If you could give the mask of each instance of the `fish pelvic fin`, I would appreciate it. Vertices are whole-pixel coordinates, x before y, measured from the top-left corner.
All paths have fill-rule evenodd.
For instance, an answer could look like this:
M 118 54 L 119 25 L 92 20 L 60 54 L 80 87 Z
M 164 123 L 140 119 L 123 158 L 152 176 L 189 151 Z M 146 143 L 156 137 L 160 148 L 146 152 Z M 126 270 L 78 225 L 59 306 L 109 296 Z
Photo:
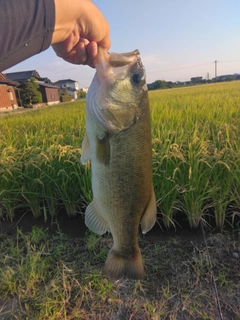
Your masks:
M 147 233 L 150 229 L 151 230 L 154 225 L 156 221 L 156 214 L 157 210 L 156 205 L 155 193 L 152 185 L 152 188 L 150 196 L 149 201 L 146 208 L 141 220 L 141 229 L 143 234 Z
M 108 224 L 102 216 L 96 205 L 94 199 L 88 206 L 85 213 L 85 223 L 88 228 L 94 232 L 101 235 L 108 231 L 110 231 Z
M 139 247 L 138 250 L 132 256 L 127 258 L 118 253 L 116 250 L 112 249 L 110 251 L 107 258 L 103 271 L 103 275 L 111 279 L 112 280 L 117 280 L 121 279 L 125 277 L 131 279 L 137 280 L 145 278 L 144 277 L 144 267 L 143 265 L 141 253 Z
M 90 147 L 89 140 L 87 135 L 86 134 L 82 143 L 82 149 L 81 160 L 80 160 L 82 164 L 86 164 L 91 158 L 90 151 Z

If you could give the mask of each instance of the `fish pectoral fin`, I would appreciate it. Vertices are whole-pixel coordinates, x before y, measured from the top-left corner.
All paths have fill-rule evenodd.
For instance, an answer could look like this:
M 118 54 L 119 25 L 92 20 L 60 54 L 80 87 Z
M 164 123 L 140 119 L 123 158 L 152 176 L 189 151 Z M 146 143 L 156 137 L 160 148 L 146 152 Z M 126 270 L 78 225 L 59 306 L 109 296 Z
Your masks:
M 101 163 L 105 163 L 103 164 L 108 165 L 110 161 L 110 144 L 108 135 L 105 133 L 102 135 L 97 137 L 96 144 L 96 154 L 97 160 Z
M 148 203 L 143 216 L 141 220 L 141 229 L 143 234 L 147 233 L 154 225 L 156 221 L 156 211 L 157 213 L 155 195 L 154 190 L 152 185 L 152 190 L 150 196 L 149 202 Z
M 82 147 L 81 162 L 82 164 L 86 164 L 91 158 L 90 150 L 90 146 L 88 137 L 87 134 L 84 138 L 83 142 L 82 143 Z
M 88 206 L 85 213 L 85 223 L 88 228 L 94 232 L 101 235 L 108 231 L 110 231 L 108 224 L 102 216 L 97 207 L 95 204 L 94 199 Z

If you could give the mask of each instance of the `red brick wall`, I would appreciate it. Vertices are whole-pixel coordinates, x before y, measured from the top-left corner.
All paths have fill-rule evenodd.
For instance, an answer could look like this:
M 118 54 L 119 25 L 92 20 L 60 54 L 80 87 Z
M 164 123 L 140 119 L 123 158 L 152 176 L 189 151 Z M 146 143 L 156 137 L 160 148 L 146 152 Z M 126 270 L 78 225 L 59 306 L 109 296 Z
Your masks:
M 0 108 L 12 108 L 13 103 L 14 104 L 17 105 L 17 102 L 15 92 L 13 87 L 3 84 L 4 85 L 0 85 Z

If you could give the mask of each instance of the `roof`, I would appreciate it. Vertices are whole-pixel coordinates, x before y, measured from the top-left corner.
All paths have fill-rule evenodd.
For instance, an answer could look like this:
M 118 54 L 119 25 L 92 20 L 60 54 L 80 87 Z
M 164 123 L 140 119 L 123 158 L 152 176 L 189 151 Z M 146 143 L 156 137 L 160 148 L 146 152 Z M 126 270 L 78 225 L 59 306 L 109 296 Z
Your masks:
M 59 80 L 53 83 L 55 84 L 59 84 L 69 82 L 75 82 L 73 83 L 78 82 L 77 80 L 67 79 L 62 79 L 64 80 Z
M 0 80 L 5 80 L 6 78 L 1 72 L 0 75 Z
M 4 75 L 5 74 L 0 73 L 0 84 L 4 84 L 13 86 L 17 86 L 18 84 L 18 83 L 14 81 L 10 81 L 12 80 L 6 78 Z
M 27 71 L 23 71 L 19 72 L 7 73 L 4 75 L 9 79 L 15 81 L 25 81 L 31 78 L 31 77 L 40 78 L 41 78 L 39 74 L 36 70 L 31 70 Z
M 52 85 L 51 84 L 40 81 L 35 81 L 37 84 L 43 87 L 52 88 L 59 89 L 59 87 Z

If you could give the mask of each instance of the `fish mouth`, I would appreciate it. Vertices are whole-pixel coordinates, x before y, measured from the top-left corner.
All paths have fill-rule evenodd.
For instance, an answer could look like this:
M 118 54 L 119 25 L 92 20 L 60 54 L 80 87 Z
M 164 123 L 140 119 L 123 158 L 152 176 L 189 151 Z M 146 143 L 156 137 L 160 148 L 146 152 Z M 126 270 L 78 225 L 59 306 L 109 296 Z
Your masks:
M 98 61 L 96 64 L 96 78 L 97 90 L 94 97 L 96 97 L 96 108 L 89 108 L 94 116 L 94 118 L 98 120 L 107 132 L 115 134 L 127 129 L 134 124 L 139 119 L 141 112 L 137 102 L 138 100 L 146 90 L 146 76 L 145 69 L 142 64 L 139 51 L 135 50 L 131 52 L 121 54 L 113 52 L 109 54 L 101 48 L 99 48 Z
M 117 53 L 110 53 L 108 62 L 110 66 L 112 73 L 116 79 L 121 80 L 122 80 L 128 75 L 129 71 L 133 65 L 137 64 L 141 64 L 140 53 L 137 49 L 131 52 L 119 54 Z
M 109 58 L 109 63 L 111 67 L 122 67 L 131 64 L 131 65 L 135 63 L 140 60 L 140 53 L 138 49 L 135 50 L 131 52 L 119 54 L 114 52 L 110 53 Z
M 99 78 L 103 80 L 109 78 L 113 77 L 119 80 L 123 80 L 127 75 L 130 69 L 133 65 L 138 64 L 140 68 L 144 69 L 141 61 L 140 54 L 139 50 L 137 49 L 131 52 L 125 53 L 113 53 L 115 52 L 108 53 L 99 47 L 98 51 L 98 56 L 95 65 Z

